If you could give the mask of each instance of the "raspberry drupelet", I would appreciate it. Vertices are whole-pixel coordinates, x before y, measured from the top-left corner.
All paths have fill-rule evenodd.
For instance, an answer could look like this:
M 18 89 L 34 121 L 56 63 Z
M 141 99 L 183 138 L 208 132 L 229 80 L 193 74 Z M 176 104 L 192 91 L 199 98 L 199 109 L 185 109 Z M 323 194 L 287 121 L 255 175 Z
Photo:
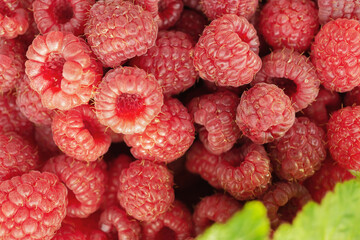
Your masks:
M 318 9 L 319 22 L 323 25 L 330 21 L 340 18 L 344 18 L 351 19 L 360 20 L 360 6 L 357 1 L 358 0 L 340 0 L 336 1 L 322 0 L 317 0 L 317 2 L 319 10 Z
M 27 30 L 29 26 L 29 14 L 21 5 L 20 1 L 16 0 L 7 0 L 0 2 L 0 37 L 2 38 L 11 39 L 15 38 L 20 35 L 24 34 Z
M 104 125 L 111 128 L 116 133 L 131 134 L 144 132 L 146 127 L 156 116 L 160 111 L 163 104 L 163 95 L 160 86 L 154 76 L 145 72 L 144 70 L 133 67 L 120 67 L 108 71 L 99 86 L 97 94 L 95 96 L 95 104 L 96 114 L 100 122 Z
M 53 109 L 67 110 L 88 102 L 93 95 L 96 87 L 102 76 L 102 69 L 101 65 L 97 60 L 84 40 L 75 36 L 71 33 L 56 31 L 52 31 L 45 35 L 38 35 L 29 47 L 26 55 L 28 59 L 25 63 L 25 71 L 30 80 L 30 87 L 40 94 L 43 104 L 46 108 Z

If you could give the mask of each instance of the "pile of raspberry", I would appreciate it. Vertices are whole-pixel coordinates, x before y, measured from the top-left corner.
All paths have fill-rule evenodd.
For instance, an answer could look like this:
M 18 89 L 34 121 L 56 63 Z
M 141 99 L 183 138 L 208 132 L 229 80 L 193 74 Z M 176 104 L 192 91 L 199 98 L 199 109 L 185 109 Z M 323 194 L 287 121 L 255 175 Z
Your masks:
M 290 222 L 308 201 L 321 202 L 326 193 L 333 190 L 335 184 L 353 178 L 352 171 L 360 171 L 360 7 L 356 0 L 327 1 L 297 0 L 219 0 L 98 0 L 7 0 L 0 2 L 0 239 L 29 239 L 134 240 L 167 239 L 186 240 L 195 239 L 214 223 L 224 223 L 248 201 L 257 200 L 264 202 L 273 231 L 283 222 Z

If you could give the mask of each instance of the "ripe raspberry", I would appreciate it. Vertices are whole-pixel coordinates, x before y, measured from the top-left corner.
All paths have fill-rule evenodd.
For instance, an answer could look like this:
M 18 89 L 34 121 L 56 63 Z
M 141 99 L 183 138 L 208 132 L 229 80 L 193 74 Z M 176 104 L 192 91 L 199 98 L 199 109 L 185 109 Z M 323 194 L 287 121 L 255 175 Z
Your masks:
M 87 103 L 92 96 L 97 84 L 101 80 L 102 74 L 102 69 L 99 62 L 97 62 L 86 42 L 70 33 L 65 33 L 57 31 L 53 31 L 45 35 L 41 35 L 37 36 L 29 47 L 26 55 L 28 59 L 25 63 L 25 71 L 29 78 L 31 88 L 40 94 L 44 106 L 50 109 L 54 109 L 67 110 L 80 105 Z
M 295 217 L 296 212 L 300 210 L 311 198 L 310 194 L 305 187 L 296 182 L 276 182 L 271 188 L 262 198 L 261 200 L 267 209 L 267 215 L 270 220 L 272 228 L 275 228 L 285 221 L 292 221 L 291 217 Z M 286 215 L 281 214 L 283 212 L 290 214 Z
M 182 11 L 183 11 L 184 4 L 182 0 L 160 0 L 159 3 L 159 19 L 160 19 L 158 23 L 159 30 L 165 30 L 175 25 L 176 22 L 180 19 Z
M 203 11 L 208 18 L 209 20 L 213 20 L 223 16 L 223 15 L 228 14 L 233 14 L 244 17 L 249 20 L 251 17 L 255 12 L 258 6 L 258 0 L 238 0 L 232 1 L 220 0 L 222 1 L 214 0 L 202 0 L 200 2 Z
M 172 239 L 181 240 L 188 240 L 188 238 L 193 236 L 194 229 L 193 225 L 191 212 L 187 208 L 184 204 L 177 200 L 175 200 L 173 204 L 168 211 L 158 217 L 155 221 L 149 222 L 143 222 L 142 225 L 143 239 L 146 240 Z
M 65 240 L 69 239 L 76 240 L 87 240 L 87 236 L 81 231 L 74 226 L 70 224 L 64 223 L 62 223 L 61 228 L 57 231 L 55 236 L 51 239 L 54 240 Z
M 82 105 L 65 112 L 60 112 L 54 116 L 52 124 L 53 139 L 57 146 L 65 153 L 69 156 L 78 159 L 76 160 L 91 161 L 95 161 L 107 152 L 111 143 L 110 133 L 106 131 L 105 127 L 99 123 L 93 110 L 89 105 Z
M 189 104 L 188 107 L 190 113 L 194 118 L 195 123 L 201 125 L 199 132 L 199 136 L 205 147 L 209 151 L 214 154 L 220 154 L 227 151 L 233 147 L 240 135 L 240 131 L 235 122 L 236 114 L 236 108 L 239 103 L 239 99 L 237 95 L 229 91 L 222 91 L 194 98 Z
M 311 49 L 311 57 L 319 78 L 324 87 L 332 91 L 343 92 L 349 91 L 360 84 L 360 78 L 358 73 L 360 72 L 360 50 L 358 52 L 360 35 L 360 21 L 344 19 L 337 19 L 324 25 L 316 36 Z
M 346 93 L 344 99 L 344 104 L 345 106 L 349 106 L 360 105 L 360 87 L 355 87 L 354 89 Z
M 146 11 L 150 12 L 153 18 L 157 21 L 159 20 L 158 11 L 159 13 L 159 0 L 133 0 L 128 2 L 132 2 L 136 5 L 139 5 Z
M 222 188 L 235 198 L 239 200 L 245 200 L 252 199 L 259 196 L 265 192 L 270 184 L 272 168 L 270 164 L 270 160 L 263 146 L 251 143 L 242 145 L 242 147 L 233 149 L 224 156 L 224 159 L 232 158 L 233 160 L 220 161 L 216 168 L 218 178 Z
M 167 211 L 173 202 L 174 200 L 173 176 L 166 167 L 165 165 L 145 160 L 136 160 L 130 164 L 129 168 L 123 170 L 120 176 L 120 182 L 118 192 L 118 199 L 121 205 L 129 215 L 140 221 L 153 221 L 160 215 Z
M 202 198 L 201 200 L 195 207 L 193 215 L 193 220 L 194 222 L 196 235 L 200 234 L 207 228 L 214 223 L 225 223 L 233 214 L 239 210 L 243 206 L 237 200 L 227 195 L 219 193 L 218 193 Z
M 0 133 L 0 181 L 12 178 L 14 176 L 21 175 L 37 167 L 39 163 L 39 156 L 35 147 L 28 141 L 14 132 L 9 132 L 5 133 Z
M 114 205 L 106 209 L 102 212 L 100 217 L 99 224 L 101 230 L 109 235 L 115 235 L 116 231 L 118 236 L 110 239 L 126 240 L 128 239 L 135 240 L 141 240 L 141 228 L 139 222 L 127 215 L 127 214 L 124 210 Z
M 115 133 L 131 134 L 144 132 L 146 127 L 155 117 L 160 111 L 163 104 L 163 95 L 159 85 L 153 75 L 147 75 L 145 71 L 141 69 L 130 67 L 121 67 L 108 71 L 99 86 L 98 92 L 95 96 L 95 104 L 96 114 L 100 122 L 104 125 L 110 127 Z
M 40 33 L 44 34 L 53 31 L 70 32 L 77 36 L 84 33 L 84 28 L 88 15 L 88 13 L 91 7 L 95 2 L 95 0 L 57 0 L 49 1 L 35 0 L 32 5 L 34 18 Z
M 88 42 L 95 54 L 105 67 L 117 67 L 125 60 L 145 54 L 147 50 L 155 44 L 158 28 L 158 27 L 150 12 L 143 10 L 143 8 L 126 1 L 118 0 L 100 0 L 93 5 L 89 12 L 89 17 L 84 31 Z
M 58 156 L 50 158 L 43 167 L 43 171 L 51 172 L 56 174 L 62 182 L 66 185 L 69 190 L 69 203 L 67 207 L 67 216 L 74 217 L 85 218 L 96 211 L 99 207 L 101 202 L 101 198 L 105 190 L 105 183 L 106 177 L 105 164 L 103 161 L 89 162 L 80 161 L 65 155 L 58 155 Z
M 295 121 L 295 111 L 291 104 L 291 100 L 280 88 L 273 84 L 259 83 L 243 93 L 240 100 L 240 103 L 237 108 L 236 122 L 243 134 L 249 138 L 254 142 L 258 144 L 264 144 L 280 138 L 288 131 Z
M 175 30 L 184 32 L 191 36 L 194 42 L 197 42 L 204 29 L 207 24 L 208 26 L 208 21 L 203 14 L 191 9 L 184 9 L 181 15 L 179 20 L 176 23 L 173 28 Z
M 147 54 L 135 58 L 130 61 L 132 66 L 136 66 L 155 76 L 161 87 L 164 95 L 176 95 L 186 90 L 195 84 L 198 75 L 193 65 L 191 54 L 192 53 L 194 44 L 190 36 L 182 32 L 176 31 L 160 31 L 158 37 L 154 46 L 148 50 Z
M 59 180 L 56 175 L 49 173 L 41 173 L 37 171 L 32 171 L 21 176 L 14 177 L 9 180 L 0 182 L 0 190 L 2 211 L 0 211 L 0 226 L 1 224 L 0 238 L 10 240 L 21 239 L 50 240 L 61 226 L 62 221 L 66 215 L 67 197 L 67 189 Z
M 359 133 L 360 119 L 360 106 L 356 106 L 352 107 L 349 106 L 341 109 L 333 113 L 333 114 L 329 120 L 327 127 L 327 133 L 329 149 L 331 154 L 332 158 L 336 161 L 343 167 L 347 169 L 351 169 L 356 171 L 360 171 L 360 137 Z
M 258 55 L 259 49 L 259 40 L 255 28 L 245 18 L 230 14 L 226 14 L 210 23 L 204 30 L 202 35 L 196 45 L 194 51 L 194 66 L 199 72 L 200 77 L 204 79 L 215 83 L 220 86 L 232 86 L 237 87 L 248 83 L 252 81 L 254 76 L 261 68 L 261 60 Z
M 320 167 L 321 163 L 326 157 L 325 133 L 324 130 L 311 121 L 306 117 L 298 117 L 293 125 L 282 138 L 276 140 L 268 144 L 270 158 L 274 166 L 275 173 L 281 178 L 290 181 L 297 180 L 302 181 L 315 173 Z
M 28 12 L 23 8 L 18 0 L 7 0 L 0 2 L 0 38 L 12 39 L 20 35 L 24 34 L 27 30 L 29 25 L 28 18 Z
M 275 49 L 290 48 L 296 51 L 301 52 L 306 51 L 309 47 L 319 27 L 318 18 L 318 12 L 315 3 L 311 0 L 271 0 L 266 3 L 261 10 L 259 22 L 259 29 L 268 44 Z
M 351 19 L 360 20 L 360 7 L 359 3 L 355 0 L 345 0 L 337 1 L 321 0 L 317 0 L 318 7 L 319 9 L 318 13 L 319 19 L 320 24 L 323 25 L 332 20 L 334 20 L 340 18 L 344 18 Z
M 192 118 L 188 112 L 187 108 L 183 106 L 179 100 L 174 98 L 169 98 L 165 100 L 160 112 L 146 128 L 144 132 L 140 134 L 125 135 L 124 138 L 125 143 L 130 147 L 132 155 L 137 159 L 145 159 L 149 160 L 169 163 L 183 156 L 192 144 L 195 137 L 195 129 Z

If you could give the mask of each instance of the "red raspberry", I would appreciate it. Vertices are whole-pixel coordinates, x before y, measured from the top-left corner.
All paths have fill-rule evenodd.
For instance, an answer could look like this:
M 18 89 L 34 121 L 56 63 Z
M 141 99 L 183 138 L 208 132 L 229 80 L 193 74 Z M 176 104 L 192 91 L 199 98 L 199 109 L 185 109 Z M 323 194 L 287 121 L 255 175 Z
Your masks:
M 175 95 L 184 91 L 194 85 L 198 75 L 193 65 L 191 54 L 192 53 L 194 44 L 190 36 L 182 32 L 176 31 L 160 31 L 158 37 L 154 46 L 148 50 L 146 54 L 131 60 L 131 65 L 139 67 L 149 73 L 153 74 L 158 81 L 162 89 L 164 95 Z
M 153 75 L 147 75 L 145 71 L 141 69 L 130 67 L 121 67 L 108 71 L 99 86 L 98 92 L 95 96 L 95 104 L 96 114 L 100 122 L 104 125 L 110 127 L 115 133 L 131 134 L 144 132 L 146 127 L 155 117 L 160 111 L 163 104 L 163 95 L 159 85 Z
M 202 198 L 201 200 L 195 207 L 193 215 L 193 220 L 194 222 L 196 235 L 200 235 L 203 231 L 214 223 L 225 223 L 233 214 L 239 210 L 243 206 L 237 200 L 225 194 L 218 193 Z
M 235 198 L 239 200 L 245 200 L 252 199 L 261 195 L 267 190 L 271 180 L 271 172 L 272 168 L 270 164 L 270 160 L 263 146 L 251 143 L 245 144 L 240 148 L 236 148 L 227 153 L 223 157 L 227 161 L 220 161 L 216 168 L 218 178 L 222 188 Z M 229 158 L 234 160 L 229 161 Z
M 345 106 L 349 106 L 360 105 L 360 87 L 355 87 L 354 89 L 346 93 L 344 98 L 344 102 Z
M 288 49 L 283 49 L 281 50 L 276 50 L 262 59 L 263 63 L 262 68 L 258 73 L 252 83 L 253 85 L 260 82 L 272 83 L 283 89 L 286 94 L 290 97 L 293 106 L 296 112 L 301 110 L 311 104 L 316 98 L 319 91 L 320 83 L 313 65 L 305 56 Z
M 321 163 L 326 157 L 325 133 L 324 130 L 311 121 L 306 117 L 298 117 L 293 125 L 286 133 L 283 137 L 272 142 L 268 146 L 270 157 L 274 166 L 275 173 L 281 178 L 290 181 L 297 180 L 302 181 L 315 173 L 320 167 Z
M 158 25 L 159 29 L 164 30 L 165 30 L 175 25 L 176 22 L 180 19 L 182 11 L 183 11 L 184 4 L 182 0 L 160 0 L 159 3 L 159 19 Z
M 23 115 L 27 117 L 30 121 L 38 125 L 51 125 L 54 113 L 54 111 L 47 108 L 42 104 L 40 95 L 30 87 L 30 81 L 25 74 L 23 78 L 19 83 L 17 90 L 17 94 L 16 103 L 20 110 Z
M 8 180 L 0 182 L 0 190 L 2 211 L 0 211 L 0 226 L 1 224 L 0 238 L 10 240 L 22 239 L 45 240 L 50 240 L 54 236 L 56 231 L 61 227 L 61 224 L 66 215 L 67 197 L 67 189 L 59 180 L 56 175 L 49 173 L 41 173 L 37 171 L 32 171 L 21 176 L 14 177 Z
M 125 135 L 124 138 L 125 143 L 131 148 L 131 152 L 136 159 L 144 159 L 168 163 L 177 159 L 184 155 L 185 153 L 191 146 L 195 137 L 195 129 L 192 118 L 188 112 L 187 108 L 183 106 L 179 100 L 174 98 L 170 98 L 165 100 L 164 104 L 161 109 L 161 111 L 146 128 L 144 132 L 140 134 Z
M 341 109 L 333 113 L 327 125 L 327 133 L 329 149 L 331 154 L 332 158 L 336 161 L 343 167 L 347 169 L 351 169 L 356 171 L 360 171 L 360 137 L 359 133 L 360 119 L 360 106 L 356 106 L 352 107 L 349 106 Z
M 43 105 L 50 109 L 68 110 L 79 105 L 87 103 L 92 96 L 97 84 L 101 80 L 102 74 L 102 69 L 100 65 L 96 60 L 86 42 L 70 33 L 65 33 L 57 31 L 53 31 L 45 35 L 38 35 L 28 49 L 26 55 L 28 59 L 25 63 L 25 71 L 29 78 L 31 88 L 41 95 Z
M 107 132 L 105 127 L 99 123 L 93 110 L 89 105 L 82 105 L 65 112 L 60 112 L 54 116 L 52 124 L 53 139 L 57 146 L 65 153 L 69 156 L 78 159 L 76 160 L 91 161 L 95 161 L 107 152 L 111 143 L 110 133 Z
M 191 212 L 187 208 L 184 204 L 177 200 L 175 200 L 173 204 L 168 211 L 158 217 L 155 221 L 149 222 L 143 222 L 142 225 L 143 239 L 146 240 L 172 239 L 181 240 L 188 240 L 188 238 L 193 236 L 193 225 Z
M 128 2 L 133 2 L 134 4 L 139 5 L 146 11 L 150 12 L 152 15 L 154 19 L 158 21 L 159 19 L 158 13 L 159 9 L 159 0 L 133 0 Z
M 261 200 L 267 209 L 267 215 L 270 220 L 272 228 L 275 228 L 285 221 L 291 221 L 293 217 L 295 217 L 296 212 L 300 210 L 311 198 L 310 194 L 305 187 L 296 182 L 276 182 L 271 188 L 262 198 Z M 288 213 L 290 215 L 283 215 L 282 212 Z
M 34 18 L 40 33 L 44 34 L 53 31 L 70 32 L 77 36 L 83 34 L 86 20 L 88 16 L 88 12 L 93 4 L 95 3 L 95 0 L 55 0 L 51 1 L 35 0 L 32 5 Z
M 195 42 L 197 42 L 204 29 L 207 24 L 208 26 L 208 21 L 203 14 L 200 13 L 194 10 L 188 9 L 184 9 L 180 18 L 174 26 L 173 30 L 174 29 L 178 31 L 181 31 L 190 35 L 194 41 Z
M 189 104 L 188 107 L 190 113 L 194 118 L 195 123 L 201 125 L 199 132 L 199 136 L 205 147 L 209 151 L 214 154 L 220 154 L 227 151 L 233 147 L 240 135 L 240 131 L 235 122 L 236 114 L 236 108 L 239 103 L 239 99 L 237 95 L 229 91 L 222 91 L 194 98 Z
M 129 215 L 140 221 L 153 221 L 160 215 L 167 211 L 173 202 L 174 200 L 173 176 L 169 171 L 164 164 L 156 163 L 145 160 L 136 160 L 130 164 L 129 168 L 123 170 L 120 176 L 120 182 L 118 192 L 118 199 L 121 205 Z
M 123 61 L 131 58 L 145 54 L 147 50 L 155 44 L 158 28 L 158 27 L 150 12 L 143 10 L 143 8 L 126 1 L 118 0 L 100 0 L 93 5 L 89 13 L 89 17 L 84 31 L 88 42 L 95 54 L 103 64 L 105 67 L 116 67 L 122 64 Z
M 360 24 L 358 20 L 338 19 L 324 25 L 316 36 L 311 49 L 311 57 L 319 78 L 324 87 L 332 91 L 343 92 L 349 91 L 360 84 L 360 78 L 358 73 L 360 72 L 360 53 L 359 49 L 360 29 Z
M 319 13 L 318 13 L 320 24 L 324 25 L 325 24 L 330 21 L 333 20 L 340 18 L 344 18 L 351 19 L 360 20 L 360 7 L 359 3 L 355 0 L 345 0 L 337 1 L 321 0 L 317 0 L 318 7 L 319 9 Z
M 280 138 L 288 131 L 295 121 L 295 111 L 291 104 L 291 100 L 280 88 L 273 84 L 259 83 L 243 93 L 240 100 L 240 103 L 237 108 L 236 122 L 243 134 L 249 138 L 254 142 L 258 144 L 264 144 Z
M 66 240 L 70 239 L 75 240 L 87 240 L 87 236 L 81 231 L 74 226 L 70 224 L 64 223 L 62 223 L 61 227 L 56 233 L 56 235 L 51 239 L 54 240 Z
M 300 52 L 306 51 L 309 47 L 319 27 L 318 18 L 318 12 L 315 3 L 311 0 L 272 0 L 267 2 L 261 10 L 259 22 L 259 29 L 268 44 L 275 49 L 280 49 L 284 47 L 293 49 L 294 50 Z
M 202 0 L 200 2 L 203 11 L 208 18 L 209 20 L 213 20 L 223 16 L 223 15 L 228 14 L 233 14 L 244 17 L 249 20 L 251 17 L 255 12 L 258 6 L 258 0 L 237 0 L 233 1 L 221 0 L 222 1 L 214 0 Z
M 67 216 L 72 217 L 86 218 L 100 207 L 101 198 L 105 190 L 105 183 L 106 177 L 105 164 L 103 161 L 89 162 L 80 161 L 65 155 L 58 155 L 58 156 L 50 158 L 43 167 L 43 171 L 55 173 L 59 178 L 65 184 L 69 190 L 69 203 L 67 209 Z
M 109 207 L 103 211 L 100 217 L 99 224 L 101 230 L 109 235 L 115 235 L 116 231 L 118 236 L 110 239 L 127 240 L 141 240 L 141 228 L 139 222 L 127 215 L 127 214 L 124 210 L 120 208 L 115 205 Z
M 23 8 L 18 0 L 7 0 L 5 1 L 1 1 L 0 6 L 0 37 L 2 38 L 11 39 L 23 34 L 27 31 L 29 25 L 28 18 L 28 12 Z
M 196 45 L 194 51 L 194 66 L 199 72 L 200 77 L 209 81 L 214 82 L 220 86 L 232 86 L 237 87 L 251 82 L 254 76 L 261 69 L 261 60 L 258 55 L 259 49 L 259 40 L 255 28 L 243 17 L 231 14 L 226 14 L 210 23 L 204 30 L 202 35 Z
M 17 134 L 13 132 L 8 132 L 6 133 L 0 133 L 0 181 L 12 178 L 14 176 L 20 175 L 34 169 L 38 166 L 39 162 L 39 156 L 36 149 L 32 144 L 22 137 Z

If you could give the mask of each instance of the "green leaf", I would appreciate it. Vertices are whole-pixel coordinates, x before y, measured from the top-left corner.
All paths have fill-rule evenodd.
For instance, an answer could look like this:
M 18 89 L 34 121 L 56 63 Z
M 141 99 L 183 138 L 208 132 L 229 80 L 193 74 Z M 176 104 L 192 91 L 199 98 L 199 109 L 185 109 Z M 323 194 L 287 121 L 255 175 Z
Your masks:
M 275 233 L 274 240 L 313 240 L 345 240 L 360 239 L 359 222 L 360 224 L 360 182 L 357 180 L 351 180 L 346 182 L 337 184 L 334 191 L 327 194 L 320 205 L 314 202 L 310 202 L 304 206 L 303 210 L 298 214 L 294 220 L 292 225 L 288 224 L 284 224 L 279 227 Z
M 245 204 L 244 208 L 236 213 L 224 224 L 215 223 L 210 227 L 201 235 L 196 238 L 198 240 L 263 240 L 268 239 L 270 224 L 266 214 L 266 209 L 262 203 L 258 201 L 252 201 Z

